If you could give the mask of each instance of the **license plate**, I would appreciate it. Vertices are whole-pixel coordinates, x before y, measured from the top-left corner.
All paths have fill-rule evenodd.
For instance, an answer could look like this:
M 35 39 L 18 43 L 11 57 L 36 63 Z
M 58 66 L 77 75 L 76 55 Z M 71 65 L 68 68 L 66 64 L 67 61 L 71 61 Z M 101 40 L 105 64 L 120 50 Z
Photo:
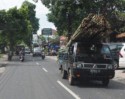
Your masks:
M 96 73 L 94 74 L 100 73 L 100 70 L 90 70 L 91 73 Z

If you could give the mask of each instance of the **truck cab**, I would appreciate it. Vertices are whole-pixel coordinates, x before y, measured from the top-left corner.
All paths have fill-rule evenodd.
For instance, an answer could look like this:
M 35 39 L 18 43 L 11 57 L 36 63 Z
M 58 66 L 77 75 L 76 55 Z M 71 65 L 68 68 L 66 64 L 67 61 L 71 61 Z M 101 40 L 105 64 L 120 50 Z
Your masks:
M 113 78 L 115 74 L 115 71 L 113 63 L 113 59 L 108 45 L 100 43 L 99 44 L 95 43 L 96 44 L 86 43 L 78 42 L 74 42 L 69 46 L 68 55 L 68 63 L 67 68 L 64 69 L 64 75 L 67 75 L 68 79 L 70 85 L 73 85 L 75 80 L 95 80 L 102 81 L 103 85 L 107 86 L 109 82 L 109 80 Z

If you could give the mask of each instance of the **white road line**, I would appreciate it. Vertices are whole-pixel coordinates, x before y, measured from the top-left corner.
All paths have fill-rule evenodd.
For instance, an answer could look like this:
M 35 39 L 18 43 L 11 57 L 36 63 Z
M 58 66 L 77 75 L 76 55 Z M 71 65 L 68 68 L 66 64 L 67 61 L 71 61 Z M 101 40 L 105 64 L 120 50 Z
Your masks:
M 81 98 L 68 88 L 60 81 L 58 79 L 57 83 L 59 84 L 67 91 L 76 99 L 81 99 Z
M 40 63 L 36 62 L 37 65 L 40 65 L 38 64 Z
M 41 68 L 46 72 L 48 72 L 45 68 Z

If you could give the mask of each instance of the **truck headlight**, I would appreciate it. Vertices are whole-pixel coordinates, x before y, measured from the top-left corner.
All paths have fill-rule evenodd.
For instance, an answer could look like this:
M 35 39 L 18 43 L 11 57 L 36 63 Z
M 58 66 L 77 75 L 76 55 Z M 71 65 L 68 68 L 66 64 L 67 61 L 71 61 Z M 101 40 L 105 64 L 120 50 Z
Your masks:
M 113 69 L 113 65 L 110 64 L 108 65 L 107 66 L 108 69 Z
M 78 68 L 83 68 L 83 65 L 82 64 L 78 64 L 77 67 Z

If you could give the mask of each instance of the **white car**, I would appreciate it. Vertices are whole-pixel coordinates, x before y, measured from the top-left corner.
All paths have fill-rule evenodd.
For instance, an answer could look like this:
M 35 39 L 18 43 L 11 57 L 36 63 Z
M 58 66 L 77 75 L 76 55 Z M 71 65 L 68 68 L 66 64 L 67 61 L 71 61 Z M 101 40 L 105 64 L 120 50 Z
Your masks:
M 33 50 L 33 57 L 36 56 L 41 56 L 42 52 L 41 48 L 39 47 L 35 47 Z
M 109 46 L 112 53 L 112 55 L 115 61 L 114 62 L 116 68 L 120 67 L 123 68 L 121 67 L 125 68 L 125 43 L 109 43 Z
M 30 54 L 31 53 L 30 49 L 26 47 L 25 50 L 25 54 Z

